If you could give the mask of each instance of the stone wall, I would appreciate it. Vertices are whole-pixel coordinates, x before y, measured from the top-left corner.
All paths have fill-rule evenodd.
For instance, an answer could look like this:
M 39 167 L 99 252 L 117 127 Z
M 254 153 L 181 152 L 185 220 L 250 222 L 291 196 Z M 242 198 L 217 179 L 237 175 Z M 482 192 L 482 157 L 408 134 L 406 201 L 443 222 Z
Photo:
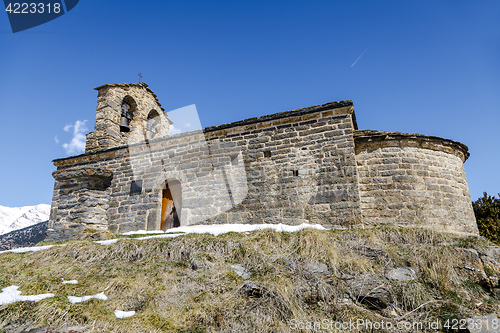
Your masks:
M 55 171 L 53 174 L 55 181 L 53 200 L 49 222 L 49 227 L 57 230 L 58 238 L 65 239 L 74 237 L 84 227 L 95 229 L 108 230 L 108 225 L 107 213 L 109 206 L 109 189 L 112 179 L 112 175 L 109 171 L 100 169 L 94 166 L 89 167 L 84 165 L 79 167 L 61 171 Z
M 351 224 L 427 227 L 448 232 L 478 234 L 463 165 L 468 156 L 468 147 L 455 141 L 422 135 L 358 130 L 352 101 L 336 102 L 259 117 L 169 136 L 170 121 L 152 91 L 144 83 L 106 85 L 99 87 L 95 131 L 87 135 L 86 154 L 55 160 L 55 182 L 49 229 L 49 239 L 65 239 L 73 237 L 84 228 L 103 229 L 118 233 L 136 230 L 159 230 L 161 226 L 162 200 L 167 182 L 180 181 L 181 194 L 175 205 L 181 226 L 202 223 L 318 223 L 328 228 Z M 120 113 L 123 100 L 131 106 L 130 132 L 120 132 Z M 156 115 L 154 133 L 149 122 L 152 114 Z
M 181 225 L 204 223 L 281 223 L 298 224 L 303 222 L 320 223 L 326 226 L 334 226 L 346 220 L 360 218 L 358 183 L 354 151 L 353 133 L 355 125 L 351 100 L 286 112 L 208 128 L 203 131 L 185 133 L 53 161 L 58 169 L 53 173 L 56 180 L 49 231 L 53 234 L 63 234 L 67 238 L 85 228 L 107 228 L 114 233 L 142 229 L 159 230 L 162 192 L 166 181 L 179 180 L 182 187 Z M 90 170 L 100 170 L 98 174 L 109 174 L 112 179 L 108 187 L 99 189 L 110 199 L 97 208 L 88 205 L 96 199 L 95 187 L 83 188 L 79 185 L 89 177 Z M 105 206 L 106 215 L 99 214 Z
M 364 222 L 373 225 L 386 225 L 412 227 L 429 227 L 437 230 L 458 233 L 478 233 L 463 165 L 468 156 L 468 148 L 463 144 L 450 140 L 414 134 L 394 133 L 375 131 L 356 131 L 355 136 L 361 205 L 361 209 Z
M 212 151 L 217 147 L 226 147 L 231 144 L 242 151 L 248 183 L 248 193 L 245 199 L 229 213 L 218 217 L 218 221 L 226 223 L 283 223 L 296 224 L 304 222 L 317 223 L 331 227 L 349 219 L 355 219 L 360 217 L 356 167 L 354 152 L 353 131 L 356 125 L 351 101 L 345 101 L 278 114 L 273 116 L 263 117 L 206 129 L 205 133 Z
M 146 125 L 148 121 L 148 116 L 152 113 L 157 116 L 157 124 L 155 127 L 156 137 L 163 137 L 168 135 L 170 126 L 172 122 L 167 116 L 153 91 L 144 83 L 137 83 L 133 84 L 124 83 L 120 84 L 108 84 L 95 88 L 98 92 L 96 112 L 96 117 L 95 130 L 87 135 L 86 148 L 86 152 L 92 152 L 120 146 L 132 143 L 142 142 L 147 138 Z M 131 131 L 126 133 L 120 132 L 121 105 L 124 100 L 131 106 L 130 112 L 131 120 L 129 126 Z

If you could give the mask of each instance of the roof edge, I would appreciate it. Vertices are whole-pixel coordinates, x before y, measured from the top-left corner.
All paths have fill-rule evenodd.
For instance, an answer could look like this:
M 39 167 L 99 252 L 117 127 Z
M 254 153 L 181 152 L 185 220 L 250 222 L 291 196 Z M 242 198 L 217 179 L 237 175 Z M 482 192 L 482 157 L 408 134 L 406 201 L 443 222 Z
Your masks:
M 165 110 L 162 106 L 158 99 L 157 95 L 153 92 L 145 82 L 139 82 L 137 83 L 120 83 L 106 84 L 93 88 L 94 90 L 98 90 L 98 91 L 104 88 L 111 87 L 140 87 L 145 88 L 147 92 L 151 93 L 154 98 L 156 102 L 163 112 L 165 112 Z
M 353 106 L 352 100 L 342 100 L 344 101 L 332 102 L 326 103 L 321 105 L 317 105 L 286 111 L 258 117 L 250 118 L 238 121 L 204 128 L 203 131 L 206 133 L 233 127 L 242 126 L 260 122 L 268 121 L 283 118 L 303 115 L 311 113 L 335 109 L 344 107 Z M 355 122 L 355 117 L 353 120 L 356 130 L 358 125 Z M 354 110 L 352 113 L 354 114 Z
M 460 142 L 440 137 L 413 133 L 391 132 L 372 130 L 356 130 L 354 133 L 354 139 L 356 144 L 373 143 L 385 141 L 406 140 L 416 140 L 420 142 L 432 142 L 443 147 L 450 147 L 462 153 L 464 162 L 468 159 L 470 155 L 468 146 Z M 429 146 L 425 148 L 431 148 Z

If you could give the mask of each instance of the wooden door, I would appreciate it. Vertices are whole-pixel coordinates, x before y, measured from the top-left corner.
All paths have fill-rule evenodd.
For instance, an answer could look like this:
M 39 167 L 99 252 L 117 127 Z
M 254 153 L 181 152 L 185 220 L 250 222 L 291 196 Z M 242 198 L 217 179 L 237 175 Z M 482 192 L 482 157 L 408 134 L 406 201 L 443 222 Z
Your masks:
M 171 218 L 171 214 L 174 203 L 168 184 L 166 188 L 166 189 L 163 190 L 162 205 L 161 216 L 161 225 L 160 229 L 164 231 L 168 229 L 173 228 L 173 219 Z
M 177 180 L 172 180 L 167 183 L 165 189 L 163 190 L 162 203 L 161 218 L 161 222 L 160 229 L 164 231 L 171 228 L 180 227 L 180 218 L 182 203 L 182 194 L 181 183 Z

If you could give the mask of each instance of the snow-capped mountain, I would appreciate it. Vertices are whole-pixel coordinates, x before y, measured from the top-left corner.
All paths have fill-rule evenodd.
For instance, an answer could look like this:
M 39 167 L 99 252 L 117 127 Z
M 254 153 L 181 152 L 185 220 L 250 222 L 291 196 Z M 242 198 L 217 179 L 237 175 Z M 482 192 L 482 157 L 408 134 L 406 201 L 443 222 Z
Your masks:
M 38 204 L 40 205 L 33 206 L 15 207 L 11 208 L 11 207 L 0 206 L 0 235 L 11 232 L 11 231 L 24 228 L 49 219 L 50 209 L 50 205 L 44 204 Z

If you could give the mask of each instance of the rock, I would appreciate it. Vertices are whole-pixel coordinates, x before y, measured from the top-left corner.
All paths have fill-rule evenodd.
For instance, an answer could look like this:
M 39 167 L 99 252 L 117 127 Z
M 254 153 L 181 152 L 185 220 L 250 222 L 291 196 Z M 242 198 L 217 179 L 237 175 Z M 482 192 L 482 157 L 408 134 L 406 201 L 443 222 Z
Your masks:
M 304 265 L 304 269 L 308 271 L 313 274 L 320 274 L 329 273 L 327 265 L 316 261 L 311 261 L 313 262 L 309 262 Z
M 336 301 L 336 305 L 339 307 L 344 307 L 352 305 L 353 303 L 352 299 L 345 297 L 341 297 L 343 298 L 338 298 Z
M 308 262 L 303 265 L 303 269 L 307 272 L 313 275 L 317 278 L 324 280 L 326 282 L 331 282 L 332 280 L 332 275 L 328 269 L 328 267 L 326 264 L 315 261 L 312 261 Z
M 500 246 L 488 246 L 490 247 L 480 248 L 478 252 L 484 266 L 485 273 L 488 277 L 490 284 L 492 288 L 500 288 Z
M 249 281 L 242 284 L 240 288 L 240 292 L 247 297 L 252 297 L 259 298 L 270 292 L 265 287 L 257 283 Z
M 325 303 L 329 303 L 335 299 L 335 292 L 330 284 L 326 283 L 322 280 L 317 278 L 311 279 L 305 279 L 299 282 L 295 290 L 295 292 L 298 298 L 299 299 L 308 304 L 318 304 L 321 302 Z
M 86 228 L 81 231 L 80 232 L 77 236 L 76 239 L 83 240 L 107 240 L 113 238 L 114 235 L 110 232 L 106 230 L 102 230 L 90 229 Z
M 285 320 L 291 317 L 292 313 L 285 300 L 281 294 L 255 282 L 247 281 L 242 284 L 239 289 L 239 292 L 254 302 L 256 306 L 261 306 L 264 310 L 275 309 L 277 313 L 281 320 Z
M 301 265 L 302 271 L 296 271 L 296 274 L 301 274 L 302 278 L 296 289 L 297 297 L 308 304 L 319 304 L 320 302 L 329 303 L 335 298 L 334 291 L 329 283 L 333 281 L 332 275 L 328 269 L 327 265 L 320 262 L 311 260 Z
M 498 300 L 500 300 L 500 288 L 495 288 L 491 291 L 493 292 L 491 293 L 494 298 Z
M 237 264 L 235 265 L 230 266 L 231 271 L 244 280 L 248 280 L 251 276 L 251 273 L 246 270 L 243 266 Z
M 295 295 L 302 301 L 308 304 L 313 304 L 328 303 L 335 299 L 334 291 L 330 283 L 333 283 L 333 277 L 328 269 L 327 265 L 314 260 L 297 260 L 297 258 L 278 258 L 276 261 L 286 266 L 293 273 L 295 284 Z
M 474 249 L 460 248 L 455 248 L 454 251 L 455 257 L 453 258 L 454 262 L 454 266 L 457 270 L 458 274 L 465 280 L 469 280 L 482 286 L 489 286 L 489 280 L 484 270 L 483 264 L 478 252 Z
M 190 263 L 190 267 L 194 270 L 197 270 L 202 268 L 206 268 L 205 261 L 197 258 L 193 258 Z
M 383 280 L 372 276 L 364 275 L 359 275 L 355 277 L 355 279 L 346 281 L 351 291 L 352 298 L 355 303 L 361 303 L 367 305 L 370 309 L 380 310 L 386 308 L 393 302 L 393 298 L 386 280 Z
M 416 280 L 418 277 L 418 268 L 406 267 L 402 267 L 404 268 L 399 268 L 393 269 L 388 272 L 387 271 L 386 277 L 391 280 L 396 280 L 400 281 L 407 280 Z
M 390 305 L 385 309 L 382 310 L 382 314 L 386 317 L 391 318 L 396 318 L 402 315 L 402 311 L 394 305 Z
M 360 246 L 358 254 L 359 254 L 377 262 L 378 262 L 383 258 L 385 258 L 384 250 L 382 248 L 366 246 Z
M 213 267 L 214 265 L 211 261 L 211 257 L 205 253 L 201 252 L 197 252 L 199 253 L 194 254 L 190 261 L 190 266 L 193 270 L 204 269 L 209 269 Z

